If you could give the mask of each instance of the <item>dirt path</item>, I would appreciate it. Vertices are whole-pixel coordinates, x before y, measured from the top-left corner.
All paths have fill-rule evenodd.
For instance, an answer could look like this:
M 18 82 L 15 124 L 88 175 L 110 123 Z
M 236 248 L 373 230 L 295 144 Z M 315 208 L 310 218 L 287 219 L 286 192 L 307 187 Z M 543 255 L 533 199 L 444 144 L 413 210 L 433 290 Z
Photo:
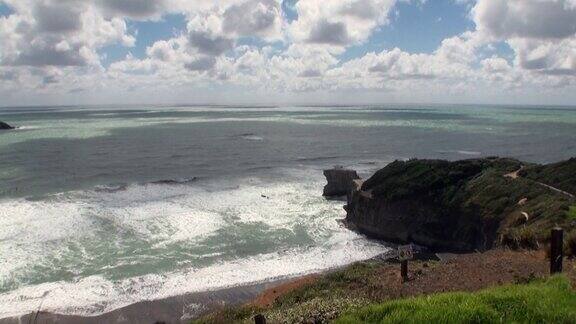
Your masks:
M 566 196 L 572 199 L 575 199 L 576 197 L 576 196 L 570 193 L 554 187 L 540 182 L 534 181 L 536 183 L 540 185 L 556 192 Z
M 570 193 L 552 186 L 544 183 L 525 178 L 522 178 L 531 181 L 541 186 L 566 196 L 572 199 L 576 199 L 576 196 Z M 519 173 L 524 169 L 523 165 L 521 168 L 514 172 L 510 173 L 504 175 L 504 177 L 513 179 L 517 179 L 520 177 Z
M 520 166 L 522 167 L 516 171 L 506 174 L 503 176 L 505 177 L 513 179 L 515 179 L 519 178 L 519 174 L 524 168 L 524 166 Z

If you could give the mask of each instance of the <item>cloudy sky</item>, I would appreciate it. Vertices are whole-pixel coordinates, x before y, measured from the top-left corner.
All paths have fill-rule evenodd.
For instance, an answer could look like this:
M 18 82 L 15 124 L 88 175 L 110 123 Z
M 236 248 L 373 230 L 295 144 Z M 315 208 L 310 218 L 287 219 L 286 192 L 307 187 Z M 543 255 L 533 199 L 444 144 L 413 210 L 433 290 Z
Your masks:
M 213 0 L 0 0 L 0 105 L 136 103 L 396 103 L 403 102 L 570 104 L 576 104 L 576 0 Z

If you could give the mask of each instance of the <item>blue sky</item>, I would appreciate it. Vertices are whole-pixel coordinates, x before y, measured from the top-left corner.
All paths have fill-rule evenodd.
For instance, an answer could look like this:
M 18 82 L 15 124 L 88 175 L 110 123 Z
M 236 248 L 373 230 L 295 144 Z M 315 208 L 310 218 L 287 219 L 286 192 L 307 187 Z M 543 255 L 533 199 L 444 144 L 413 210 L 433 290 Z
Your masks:
M 0 104 L 12 102 L 50 102 L 54 104 L 86 102 L 178 102 L 197 101 L 218 103 L 224 101 L 263 102 L 363 101 L 368 102 L 464 102 L 471 103 L 514 102 L 520 98 L 527 103 L 543 102 L 570 103 L 576 99 L 576 0 L 220 0 L 88 0 L 69 2 L 57 0 L 0 0 Z
M 468 16 L 467 6 L 457 4 L 452 1 L 428 1 L 423 4 L 406 3 L 401 2 L 396 5 L 395 12 L 391 18 L 392 22 L 388 25 L 382 27 L 376 31 L 367 43 L 352 47 L 343 55 L 344 59 L 354 58 L 371 51 L 376 52 L 397 47 L 405 51 L 416 53 L 430 53 L 437 49 L 441 42 L 446 38 L 456 36 L 467 30 L 472 30 L 475 26 Z
M 444 39 L 458 35 L 465 31 L 474 29 L 474 24 L 469 15 L 469 8 L 463 4 L 458 4 L 453 1 L 440 0 L 421 3 L 400 2 L 396 5 L 390 24 L 377 28 L 367 42 L 350 47 L 339 57 L 344 61 L 362 56 L 369 52 L 376 52 L 397 47 L 408 52 L 419 53 L 431 53 L 436 50 Z M 114 45 L 103 48 L 100 53 L 104 55 L 104 65 L 108 66 L 112 62 L 120 60 L 130 53 L 137 58 L 144 58 L 146 54 L 146 49 L 157 41 L 170 39 L 179 33 L 183 33 L 186 28 L 186 17 L 181 14 L 170 14 L 157 21 L 131 22 L 128 27 L 137 34 L 137 41 L 135 47 L 127 47 L 119 45 Z M 293 7 L 297 0 L 284 0 L 282 4 L 283 12 L 288 21 L 292 21 L 298 17 Z M 245 38 L 240 40 L 238 44 L 249 45 L 264 45 L 264 42 L 259 42 L 257 38 Z M 505 46 L 498 49 L 506 50 Z
M 7 16 L 14 12 L 7 6 L 7 5 L 0 2 L 0 16 Z
M 146 49 L 157 41 L 162 40 L 166 40 L 184 32 L 186 27 L 186 20 L 184 15 L 180 14 L 168 14 L 158 21 L 134 21 L 129 23 L 129 28 L 136 36 L 136 43 L 134 47 L 127 47 L 120 44 L 111 45 L 104 48 L 100 51 L 104 58 L 103 65 L 108 66 L 113 62 L 121 60 L 126 57 L 129 53 L 138 58 L 144 58 L 146 55 Z
M 347 48 L 345 52 L 339 56 L 341 63 L 360 57 L 370 52 L 378 52 L 395 48 L 414 53 L 432 53 L 438 48 L 444 39 L 457 36 L 463 32 L 474 30 L 474 22 L 470 19 L 469 8 L 466 4 L 459 4 L 453 1 L 428 1 L 424 3 L 399 2 L 396 6 L 390 23 L 375 30 L 367 42 Z M 129 28 L 136 36 L 136 43 L 134 47 L 128 47 L 117 44 L 105 47 L 99 52 L 102 56 L 104 66 L 108 66 L 112 63 L 123 59 L 129 54 L 136 58 L 142 59 L 146 57 L 146 49 L 157 41 L 166 40 L 185 32 L 186 26 L 186 17 L 181 14 L 169 14 L 156 21 L 136 21 L 129 23 Z M 512 59 L 513 54 L 507 43 L 499 42 L 494 44 L 494 48 L 491 54 L 502 56 L 508 60 Z M 294 21 L 298 16 L 294 9 L 295 0 L 284 0 L 282 6 L 284 15 L 288 21 Z M 262 47 L 266 45 L 270 45 L 256 37 L 243 37 L 238 40 L 237 44 Z M 277 43 L 272 45 L 282 49 L 282 44 Z M 4 5 L 4 10 L 8 12 L 9 8 Z

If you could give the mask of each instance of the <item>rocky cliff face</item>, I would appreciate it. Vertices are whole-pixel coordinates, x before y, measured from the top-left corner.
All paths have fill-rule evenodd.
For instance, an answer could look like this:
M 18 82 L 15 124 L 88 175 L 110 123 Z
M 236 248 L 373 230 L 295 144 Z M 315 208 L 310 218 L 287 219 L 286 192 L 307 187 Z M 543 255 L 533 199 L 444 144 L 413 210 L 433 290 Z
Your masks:
M 395 161 L 355 188 L 348 198 L 346 223 L 353 229 L 372 237 L 392 242 L 403 243 L 410 242 L 440 250 L 485 250 L 495 245 L 502 244 L 518 247 L 525 245 L 538 245 L 538 241 L 546 238 L 549 228 L 555 224 L 569 224 L 564 212 L 572 202 L 567 198 L 544 187 L 534 186 L 532 180 L 505 176 L 523 167 L 524 163 L 511 159 L 489 158 L 453 162 L 434 160 Z M 517 222 L 522 216 L 525 222 Z
M 5 123 L 1 121 L 0 122 L 0 130 L 8 130 L 13 129 L 15 128 L 11 126 L 6 123 Z
M 323 196 L 328 197 L 340 197 L 349 195 L 352 190 L 354 186 L 354 181 L 360 178 L 356 171 L 339 168 L 329 170 L 325 170 L 324 174 L 328 182 L 323 191 Z

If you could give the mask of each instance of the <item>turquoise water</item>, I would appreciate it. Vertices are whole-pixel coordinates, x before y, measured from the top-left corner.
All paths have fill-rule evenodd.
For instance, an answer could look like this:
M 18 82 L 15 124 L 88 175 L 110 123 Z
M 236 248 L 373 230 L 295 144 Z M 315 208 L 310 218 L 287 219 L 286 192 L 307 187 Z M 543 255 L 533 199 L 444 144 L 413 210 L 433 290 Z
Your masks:
M 0 108 L 0 119 L 21 128 L 0 134 L 0 317 L 36 310 L 41 302 L 43 309 L 70 314 L 94 315 L 139 301 L 317 271 L 372 257 L 386 250 L 385 246 L 349 231 L 337 222 L 345 216 L 341 203 L 327 201 L 320 196 L 324 182 L 321 169 L 338 164 L 356 168 L 366 175 L 394 160 L 415 157 L 458 159 L 492 155 L 509 156 L 535 162 L 552 162 L 576 156 L 576 108 L 562 107 L 447 106 L 273 107 L 132 107 L 68 107 Z

